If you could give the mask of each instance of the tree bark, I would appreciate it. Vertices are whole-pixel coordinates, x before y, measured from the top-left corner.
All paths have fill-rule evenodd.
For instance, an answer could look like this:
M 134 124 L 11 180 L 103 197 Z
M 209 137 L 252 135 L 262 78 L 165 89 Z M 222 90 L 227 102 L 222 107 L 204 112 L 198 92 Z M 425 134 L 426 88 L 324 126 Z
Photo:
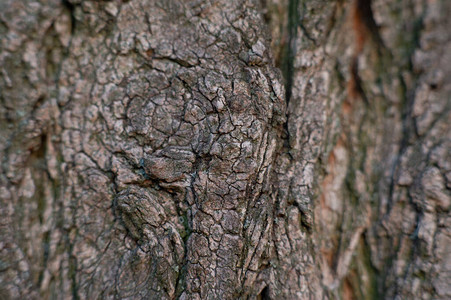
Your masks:
M 183 0 L 88 1 L 76 0 L 4 1 L 0 2 L 0 158 L 0 299 L 451 299 L 451 236 L 450 221 L 451 157 L 451 19 L 451 1 L 442 0 L 356 0 L 334 1 L 294 0 Z

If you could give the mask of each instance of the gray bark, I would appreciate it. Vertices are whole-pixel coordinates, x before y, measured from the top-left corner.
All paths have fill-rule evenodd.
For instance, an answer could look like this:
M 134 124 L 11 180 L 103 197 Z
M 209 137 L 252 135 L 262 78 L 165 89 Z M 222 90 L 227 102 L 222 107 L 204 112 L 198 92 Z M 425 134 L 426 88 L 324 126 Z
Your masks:
M 186 1 L 172 0 L 88 1 L 76 0 L 0 1 L 0 211 L 0 299 L 449 299 L 451 295 L 451 239 L 450 218 L 451 160 L 451 29 L 451 2 L 444 0 L 362 0 L 332 1 L 292 0 Z

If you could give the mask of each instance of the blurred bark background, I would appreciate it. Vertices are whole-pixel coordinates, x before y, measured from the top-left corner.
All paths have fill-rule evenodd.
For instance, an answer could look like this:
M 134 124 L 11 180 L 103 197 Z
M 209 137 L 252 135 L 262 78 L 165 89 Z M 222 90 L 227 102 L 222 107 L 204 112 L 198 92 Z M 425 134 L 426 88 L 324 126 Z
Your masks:
M 451 299 L 451 230 L 450 226 L 451 150 L 451 2 L 447 0 L 236 0 L 126 0 L 105 1 L 57 0 L 4 0 L 0 2 L 0 299 Z

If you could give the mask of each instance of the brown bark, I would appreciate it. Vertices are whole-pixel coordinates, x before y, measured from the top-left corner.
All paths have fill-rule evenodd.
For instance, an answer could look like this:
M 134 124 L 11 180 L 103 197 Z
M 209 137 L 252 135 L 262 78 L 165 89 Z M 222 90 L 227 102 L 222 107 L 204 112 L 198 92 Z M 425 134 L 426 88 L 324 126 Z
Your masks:
M 450 217 L 451 159 L 450 100 L 451 92 L 451 6 L 449 1 L 403 0 L 303 1 L 299 0 L 181 1 L 172 0 L 88 1 L 75 0 L 11 1 L 0 2 L 0 155 L 2 159 L 0 171 L 0 298 L 12 299 L 390 299 L 450 299 L 451 247 Z

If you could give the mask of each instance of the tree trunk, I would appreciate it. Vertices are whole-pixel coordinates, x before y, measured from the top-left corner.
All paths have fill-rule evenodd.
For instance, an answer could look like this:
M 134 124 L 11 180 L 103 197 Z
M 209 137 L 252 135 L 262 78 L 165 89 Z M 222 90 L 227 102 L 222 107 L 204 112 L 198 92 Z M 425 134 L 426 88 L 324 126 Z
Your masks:
M 0 299 L 451 299 L 451 230 L 450 226 L 451 150 L 451 2 L 446 0 L 355 0 L 335 1 L 289 0 L 186 1 L 170 0 L 91 1 L 73 0 L 22 1 L 6 0 L 0 2 L 0 158 Z

